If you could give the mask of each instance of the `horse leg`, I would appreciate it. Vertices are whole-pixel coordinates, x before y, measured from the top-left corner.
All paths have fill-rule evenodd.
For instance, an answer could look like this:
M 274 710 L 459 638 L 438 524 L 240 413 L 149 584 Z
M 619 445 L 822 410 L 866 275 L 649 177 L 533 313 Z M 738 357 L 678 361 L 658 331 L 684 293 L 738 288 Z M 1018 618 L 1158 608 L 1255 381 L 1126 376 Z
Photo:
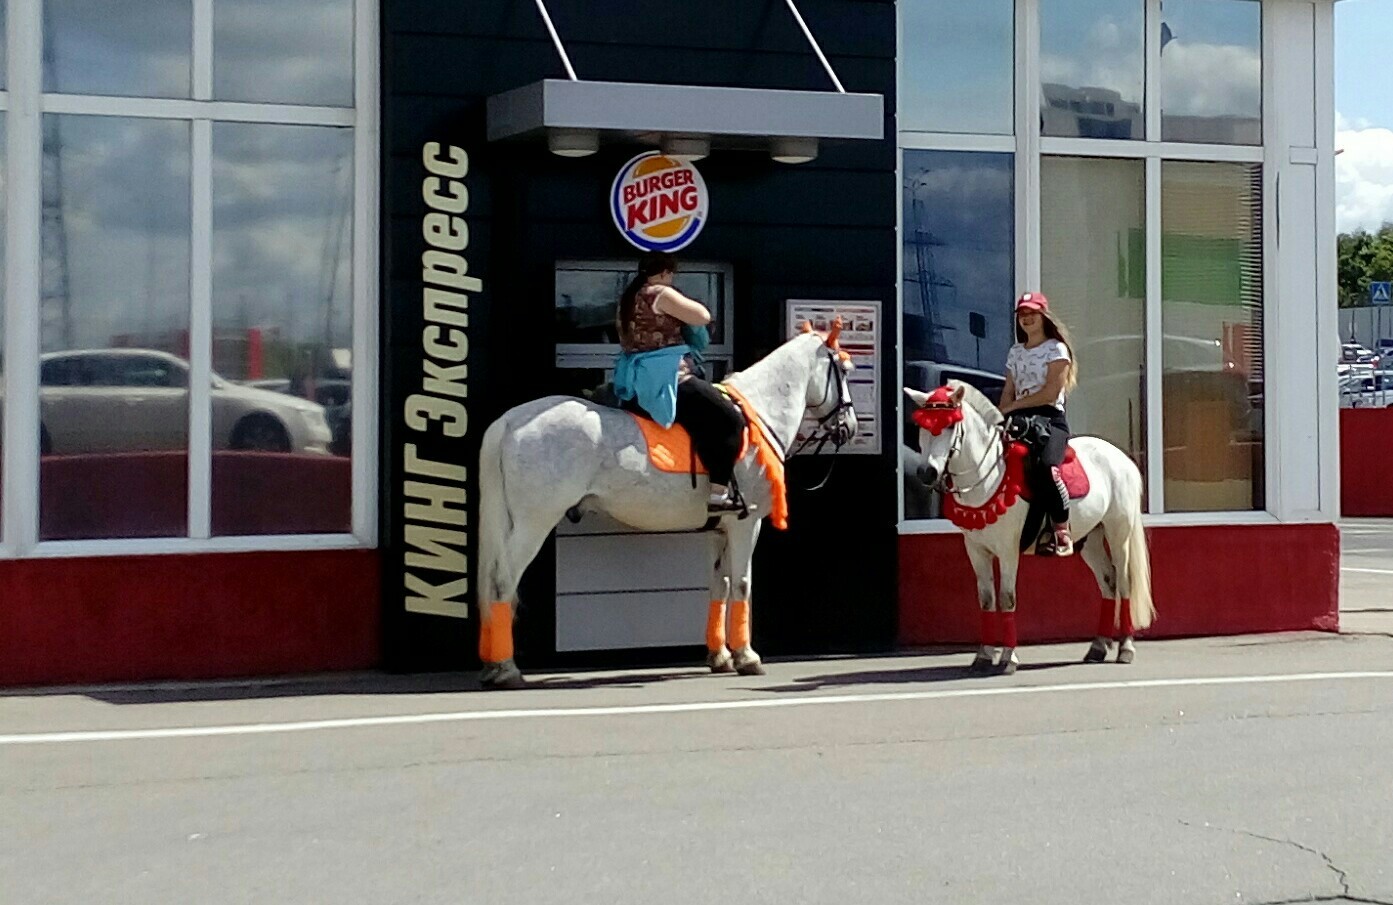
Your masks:
M 1118 606 L 1117 633 L 1118 644 L 1117 663 L 1128 664 L 1134 662 L 1135 654 L 1134 630 L 1131 609 L 1131 586 L 1129 566 L 1129 547 L 1128 540 L 1123 531 L 1110 531 L 1109 545 L 1113 569 L 1116 576 Z M 1141 530 L 1130 528 L 1127 530 Z
M 999 665 L 1000 671 L 1006 675 L 1014 674 L 1020 663 L 1016 654 L 1017 640 L 1016 614 L 1017 604 L 1016 584 L 1019 561 L 1018 552 L 1014 548 L 1006 556 L 999 558 L 1000 570 L 1000 586 L 999 603 L 1001 614 L 1002 653 Z
M 994 571 L 995 556 L 988 549 L 969 541 L 966 547 L 976 577 L 981 621 L 980 646 L 969 669 L 969 674 L 982 675 L 991 671 L 995 666 L 996 645 L 1000 643 L 1000 618 L 997 607 Z
M 730 594 L 731 580 L 729 569 L 730 563 L 727 553 L 727 537 L 723 531 L 713 531 L 711 535 L 713 565 L 706 633 L 707 655 L 707 665 L 713 673 L 731 673 L 735 671 L 732 655 L 727 645 L 727 606 Z
M 765 675 L 760 658 L 753 648 L 751 641 L 751 603 L 753 550 L 758 537 L 760 521 L 752 518 L 738 523 L 728 531 L 726 550 L 731 578 L 730 630 L 729 643 L 735 669 L 741 675 Z
M 525 570 L 538 553 L 550 530 L 550 525 L 561 519 L 560 513 L 552 522 L 528 521 L 548 525 L 546 530 L 530 528 L 519 519 L 507 541 L 488 545 L 495 558 L 480 571 L 481 592 L 487 592 L 487 602 L 480 601 L 479 655 L 482 665 L 480 677 L 481 685 L 487 690 L 520 688 L 525 684 L 523 676 L 514 659 L 513 625 L 519 583 Z
M 1094 574 L 1100 589 L 1101 597 L 1096 634 L 1084 658 L 1085 663 L 1101 663 L 1105 661 L 1111 646 L 1111 639 L 1117 621 L 1118 599 L 1118 573 L 1105 546 L 1104 531 L 1100 528 L 1091 532 L 1081 552 L 1083 558 Z

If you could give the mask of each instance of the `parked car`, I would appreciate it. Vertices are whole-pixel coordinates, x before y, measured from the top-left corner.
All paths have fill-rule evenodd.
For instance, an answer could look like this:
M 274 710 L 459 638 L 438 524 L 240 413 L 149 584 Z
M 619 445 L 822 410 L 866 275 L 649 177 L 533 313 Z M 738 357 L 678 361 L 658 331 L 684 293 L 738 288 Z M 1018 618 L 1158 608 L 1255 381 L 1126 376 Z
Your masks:
M 351 380 L 339 378 L 324 378 L 313 381 L 313 399 L 324 407 L 324 413 L 332 438 L 328 446 L 329 452 L 339 456 L 349 456 L 351 451 Z M 293 382 L 288 378 L 268 378 L 246 381 L 241 385 L 302 398 L 295 390 Z
M 187 447 L 189 366 L 185 359 L 154 349 L 99 349 L 49 353 L 41 356 L 41 450 L 59 454 L 183 449 Z M 234 384 L 215 374 L 211 377 L 212 449 L 248 450 L 326 454 L 332 437 L 322 405 L 268 390 Z
M 1393 373 L 1383 372 L 1376 372 L 1370 376 L 1359 374 L 1348 374 L 1341 377 L 1339 383 L 1340 406 L 1351 408 L 1393 408 Z

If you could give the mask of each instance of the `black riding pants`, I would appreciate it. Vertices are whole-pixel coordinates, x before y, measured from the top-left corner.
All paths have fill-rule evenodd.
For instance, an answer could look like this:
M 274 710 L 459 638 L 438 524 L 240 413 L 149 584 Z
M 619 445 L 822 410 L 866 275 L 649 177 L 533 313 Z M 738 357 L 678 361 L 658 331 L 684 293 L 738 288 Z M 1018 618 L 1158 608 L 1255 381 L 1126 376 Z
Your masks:
M 1062 524 L 1069 519 L 1069 497 L 1067 489 L 1054 470 L 1063 464 L 1070 437 L 1070 429 L 1063 411 L 1053 406 L 1048 405 L 1013 411 L 1009 417 L 1019 419 L 1030 419 L 1044 434 L 1043 442 L 1032 448 L 1032 466 L 1027 478 L 1033 497 L 1045 510 L 1055 524 Z
M 729 486 L 734 465 L 742 444 L 744 421 L 733 403 L 710 383 L 700 378 L 690 377 L 678 383 L 676 402 L 676 422 L 686 429 L 691 437 L 697 454 L 706 467 L 711 483 Z

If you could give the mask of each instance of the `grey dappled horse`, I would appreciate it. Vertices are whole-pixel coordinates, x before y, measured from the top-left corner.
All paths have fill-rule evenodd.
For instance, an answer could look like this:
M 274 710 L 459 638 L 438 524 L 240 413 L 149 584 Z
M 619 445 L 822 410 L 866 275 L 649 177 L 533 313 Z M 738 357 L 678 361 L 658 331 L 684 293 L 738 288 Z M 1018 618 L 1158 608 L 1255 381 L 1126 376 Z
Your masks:
M 511 408 L 486 430 L 480 453 L 480 550 L 477 583 L 483 687 L 512 688 L 524 683 L 513 653 L 512 624 L 520 579 L 553 529 L 573 506 L 583 512 L 601 512 L 632 528 L 648 531 L 691 531 L 708 526 L 708 479 L 660 471 L 650 461 L 643 433 L 629 413 L 573 397 L 551 396 Z M 805 416 L 810 414 L 839 445 L 855 436 L 857 424 L 847 380 L 852 360 L 838 347 L 839 321 L 825 337 L 809 327 L 754 365 L 724 380 L 761 424 L 778 461 L 771 463 L 778 473 Z M 762 519 L 781 504 L 766 479 L 757 444 L 751 443 L 733 473 L 752 514 L 742 520 L 735 512 L 719 518 L 710 534 L 713 565 L 707 635 L 708 664 L 714 672 L 763 673 L 759 657 L 750 644 L 749 627 L 752 557 Z M 726 641 L 727 603 L 730 607 L 730 640 Z

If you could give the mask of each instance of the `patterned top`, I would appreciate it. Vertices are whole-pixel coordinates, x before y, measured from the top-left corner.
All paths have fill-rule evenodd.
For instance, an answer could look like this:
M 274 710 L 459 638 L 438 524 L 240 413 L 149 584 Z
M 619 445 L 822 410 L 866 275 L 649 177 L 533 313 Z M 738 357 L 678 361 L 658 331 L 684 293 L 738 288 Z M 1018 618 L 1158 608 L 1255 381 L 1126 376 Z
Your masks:
M 1046 384 L 1048 365 L 1056 361 L 1070 361 L 1071 357 L 1067 345 L 1051 337 L 1032 349 L 1019 343 L 1012 345 L 1007 355 L 1006 370 L 1014 385 L 1017 400 L 1043 389 Z M 1062 389 L 1054 403 L 1057 408 L 1064 410 L 1065 395 Z
M 625 352 L 634 353 L 651 351 L 685 343 L 680 320 L 656 309 L 655 303 L 662 286 L 648 285 L 638 291 L 632 318 L 628 323 L 619 325 L 621 345 Z

